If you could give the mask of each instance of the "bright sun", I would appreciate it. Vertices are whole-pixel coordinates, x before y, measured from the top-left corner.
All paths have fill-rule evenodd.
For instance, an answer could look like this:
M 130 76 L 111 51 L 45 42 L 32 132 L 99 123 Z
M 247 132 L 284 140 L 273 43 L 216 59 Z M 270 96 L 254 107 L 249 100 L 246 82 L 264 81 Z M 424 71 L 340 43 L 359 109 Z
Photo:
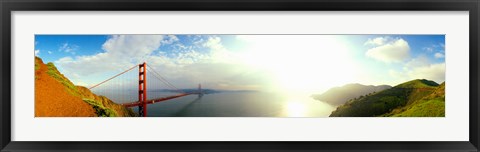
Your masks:
M 249 37 L 248 35 L 241 38 L 249 43 L 242 55 L 244 62 L 254 67 L 261 68 L 269 72 L 272 76 L 271 80 L 275 81 L 273 88 L 279 89 L 275 91 L 296 92 L 316 92 L 327 89 L 331 87 L 345 84 L 352 81 L 351 79 L 355 77 L 356 68 L 352 58 L 349 53 L 349 49 L 343 41 L 337 37 L 324 35 L 299 35 L 284 37 L 265 35 L 255 36 Z M 303 43 L 291 43 L 293 40 L 297 42 L 300 41 Z

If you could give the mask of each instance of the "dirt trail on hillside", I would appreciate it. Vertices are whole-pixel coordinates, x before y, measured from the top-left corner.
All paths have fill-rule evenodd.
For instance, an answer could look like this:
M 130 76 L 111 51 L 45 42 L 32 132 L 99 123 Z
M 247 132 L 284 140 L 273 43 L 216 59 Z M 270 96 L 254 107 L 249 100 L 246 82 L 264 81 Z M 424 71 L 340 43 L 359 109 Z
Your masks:
M 74 96 L 66 91 L 66 88 L 59 82 L 47 74 L 46 72 L 48 68 L 45 64 L 41 63 L 39 69 L 35 71 L 35 117 L 94 117 L 96 116 L 95 110 L 88 104 L 86 103 L 79 97 Z

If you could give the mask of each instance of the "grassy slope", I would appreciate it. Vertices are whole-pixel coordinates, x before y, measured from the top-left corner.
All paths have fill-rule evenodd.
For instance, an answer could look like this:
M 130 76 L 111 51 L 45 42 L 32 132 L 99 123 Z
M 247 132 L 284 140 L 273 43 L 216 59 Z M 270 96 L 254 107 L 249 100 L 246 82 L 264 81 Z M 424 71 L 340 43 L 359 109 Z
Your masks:
M 362 96 L 348 102 L 343 105 L 338 107 L 330 116 L 335 117 L 340 117 L 344 116 L 349 117 L 360 117 L 383 116 L 442 116 L 442 112 L 444 115 L 444 84 L 440 85 L 432 81 L 424 80 L 414 80 L 396 86 L 392 88 L 367 96 Z M 443 98 L 441 97 L 443 92 Z
M 82 109 L 80 110 L 91 109 L 94 113 L 94 115 L 99 116 L 121 116 L 126 117 L 131 116 L 135 116 L 135 113 L 131 109 L 123 107 L 123 106 L 116 104 L 107 98 L 102 96 L 98 96 L 94 94 L 88 89 L 84 87 L 80 86 L 76 86 L 57 70 L 53 63 L 49 63 L 45 65 L 40 58 L 36 57 L 35 59 L 36 81 L 37 83 L 38 78 L 47 79 L 53 78 L 57 83 L 51 81 L 45 84 L 35 84 L 43 88 L 41 89 L 51 90 L 54 92 L 66 92 L 69 100 L 82 101 L 84 102 L 80 103 L 75 103 L 76 107 L 70 107 L 66 109 L 58 108 L 61 111 L 76 111 L 73 109 Z M 56 97 L 55 94 L 46 95 L 43 93 L 37 93 L 37 92 L 41 91 L 36 88 L 36 96 L 39 95 L 43 97 L 38 100 L 55 100 Z M 63 90 L 58 88 L 53 91 L 49 86 L 53 84 L 59 83 L 63 86 Z M 49 108 L 45 106 L 41 108 L 36 106 L 36 110 L 43 111 Z M 86 108 L 83 106 L 77 106 L 85 104 L 89 106 Z M 45 72 L 48 76 L 40 75 Z M 76 116 L 75 114 L 67 116 Z M 38 104 L 36 97 L 36 105 Z M 52 105 L 56 105 L 51 103 L 50 108 Z M 85 115 L 77 115 L 80 116 L 85 116 Z M 66 102 L 62 101 L 58 103 Z M 44 116 L 43 114 L 38 116 Z M 93 115 L 86 115 L 89 116 Z M 61 116 L 61 114 L 58 115 Z
M 385 116 L 407 117 L 444 117 L 445 115 L 445 82 L 438 86 L 437 88 L 434 92 L 427 96 L 407 106 L 396 109 L 390 113 Z
M 96 112 L 99 113 L 104 113 L 108 116 L 120 116 L 125 117 L 136 116 L 136 114 L 130 109 L 115 103 L 106 97 L 102 96 L 98 96 L 94 94 L 87 88 L 81 86 L 77 86 L 78 92 L 83 95 L 82 96 L 84 101 L 91 104 L 95 109 L 100 109 L 101 110 Z M 103 112 L 101 109 L 104 109 Z

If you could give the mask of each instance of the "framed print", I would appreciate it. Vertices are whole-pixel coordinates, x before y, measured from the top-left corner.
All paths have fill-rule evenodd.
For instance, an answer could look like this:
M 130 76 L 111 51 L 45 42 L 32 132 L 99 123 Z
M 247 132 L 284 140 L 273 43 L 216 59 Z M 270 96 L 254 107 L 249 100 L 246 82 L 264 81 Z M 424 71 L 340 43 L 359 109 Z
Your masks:
M 1 1 L 2 34 L 1 117 L 1 151 L 263 151 L 478 151 L 478 59 L 478 18 L 479 0 L 363 1 L 336 1 L 322 0 L 302 1 L 280 0 L 243 1 L 233 0 L 211 1 L 171 1 L 159 0 L 132 2 L 117 0 L 53 1 L 52 0 Z

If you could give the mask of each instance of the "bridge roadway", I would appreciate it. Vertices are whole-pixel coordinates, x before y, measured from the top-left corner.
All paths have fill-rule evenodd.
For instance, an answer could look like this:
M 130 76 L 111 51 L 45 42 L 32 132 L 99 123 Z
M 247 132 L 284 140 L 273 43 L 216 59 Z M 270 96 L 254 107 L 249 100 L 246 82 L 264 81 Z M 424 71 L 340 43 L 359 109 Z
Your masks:
M 200 94 L 198 93 L 182 93 L 180 94 L 179 94 L 171 96 L 164 97 L 155 99 L 147 100 L 146 102 L 147 104 L 151 104 L 164 101 L 172 99 L 181 97 L 194 94 Z M 137 102 L 139 101 L 135 102 L 120 104 L 126 107 L 132 107 L 139 106 L 143 104 L 142 102 Z

